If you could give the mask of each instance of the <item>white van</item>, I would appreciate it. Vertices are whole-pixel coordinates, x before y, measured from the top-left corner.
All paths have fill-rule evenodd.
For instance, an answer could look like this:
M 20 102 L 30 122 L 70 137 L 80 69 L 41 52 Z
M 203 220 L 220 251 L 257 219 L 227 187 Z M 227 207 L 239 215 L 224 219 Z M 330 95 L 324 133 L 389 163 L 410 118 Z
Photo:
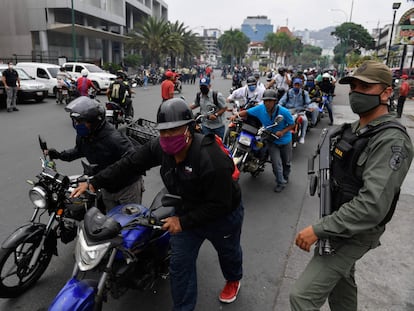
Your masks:
M 60 66 L 53 64 L 33 62 L 20 62 L 16 64 L 16 67 L 24 69 L 25 71 L 37 81 L 43 83 L 48 89 L 48 96 L 56 96 L 56 91 L 57 81 L 56 76 L 59 70 Z
M 107 72 L 103 70 L 99 67 L 93 64 L 88 63 L 72 62 L 68 62 L 63 65 L 68 73 L 75 79 L 79 78 L 81 75 L 81 71 L 85 68 L 88 72 L 88 78 L 93 82 L 95 86 L 101 90 L 105 90 L 109 88 L 110 84 L 116 80 L 116 76 Z

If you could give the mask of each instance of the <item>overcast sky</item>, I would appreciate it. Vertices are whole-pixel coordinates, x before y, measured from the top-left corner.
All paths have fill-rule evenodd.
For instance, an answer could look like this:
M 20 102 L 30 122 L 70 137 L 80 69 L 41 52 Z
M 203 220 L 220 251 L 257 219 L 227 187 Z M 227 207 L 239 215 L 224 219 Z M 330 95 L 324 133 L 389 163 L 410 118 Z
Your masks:
M 218 28 L 223 31 L 233 28 L 240 28 L 243 21 L 247 16 L 266 15 L 276 31 L 278 26 L 288 26 L 290 30 L 318 30 L 330 26 L 334 26 L 350 20 L 352 3 L 353 3 L 352 16 L 351 22 L 360 24 L 371 32 L 372 28 L 382 27 L 386 24 L 391 24 L 393 17 L 392 3 L 399 1 L 386 0 L 271 0 L 165 0 L 168 5 L 169 20 L 173 22 L 178 20 L 194 32 L 202 33 L 202 27 L 209 28 Z M 406 11 L 414 6 L 413 2 L 401 1 L 401 5 L 396 15 L 396 23 Z

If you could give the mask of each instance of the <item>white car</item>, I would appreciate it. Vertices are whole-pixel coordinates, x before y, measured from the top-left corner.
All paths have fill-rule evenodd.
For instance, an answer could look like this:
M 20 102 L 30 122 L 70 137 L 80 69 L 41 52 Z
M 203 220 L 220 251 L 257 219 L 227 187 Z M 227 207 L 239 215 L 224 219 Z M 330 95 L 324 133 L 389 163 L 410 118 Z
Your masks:
M 79 78 L 81 75 L 81 71 L 85 68 L 88 72 L 88 77 L 94 84 L 97 88 L 101 90 L 105 90 L 109 88 L 110 84 L 116 80 L 116 76 L 107 72 L 103 70 L 99 67 L 93 64 L 88 63 L 72 62 L 68 62 L 63 65 L 68 73 L 75 79 Z
M 41 83 L 37 81 L 21 68 L 14 67 L 15 71 L 16 70 L 19 76 L 20 82 L 20 88 L 17 94 L 17 102 L 21 103 L 26 100 L 34 100 L 37 102 L 41 102 L 46 98 L 48 94 L 48 90 L 45 84 Z M 6 92 L 2 82 L 0 82 L 0 100 L 2 101 L 6 99 Z M 2 64 L 0 67 L 1 72 L 9 68 L 7 64 Z
M 49 96 L 56 96 L 57 79 L 56 78 L 58 72 L 60 68 L 58 65 L 52 64 L 33 62 L 20 62 L 16 64 L 16 67 L 24 69 L 30 76 L 35 78 L 36 81 L 40 82 L 45 84 L 48 89 Z

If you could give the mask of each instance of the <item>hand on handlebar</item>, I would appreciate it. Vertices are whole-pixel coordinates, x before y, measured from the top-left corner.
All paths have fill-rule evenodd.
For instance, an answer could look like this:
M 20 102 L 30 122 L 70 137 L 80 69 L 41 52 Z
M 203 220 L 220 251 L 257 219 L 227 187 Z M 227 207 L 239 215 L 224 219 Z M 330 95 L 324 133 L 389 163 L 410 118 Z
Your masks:
M 94 193 L 96 192 L 95 189 L 92 184 L 90 184 L 86 182 L 83 182 L 79 183 L 78 187 L 75 188 L 70 195 L 71 198 L 76 198 L 80 196 L 89 189 L 90 191 Z

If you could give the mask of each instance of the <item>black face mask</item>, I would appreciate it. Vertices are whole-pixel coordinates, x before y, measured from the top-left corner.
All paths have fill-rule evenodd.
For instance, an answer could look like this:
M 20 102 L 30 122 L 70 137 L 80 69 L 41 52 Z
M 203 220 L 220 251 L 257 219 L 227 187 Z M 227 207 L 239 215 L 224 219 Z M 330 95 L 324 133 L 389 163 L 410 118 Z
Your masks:
M 206 86 L 200 86 L 200 91 L 203 95 L 207 95 L 209 91 L 209 88 Z
M 379 94 L 366 94 L 354 91 L 352 91 L 349 95 L 349 99 L 351 108 L 354 113 L 359 114 L 365 113 L 377 107 L 381 104 L 381 95 L 385 90 L 385 89 Z

